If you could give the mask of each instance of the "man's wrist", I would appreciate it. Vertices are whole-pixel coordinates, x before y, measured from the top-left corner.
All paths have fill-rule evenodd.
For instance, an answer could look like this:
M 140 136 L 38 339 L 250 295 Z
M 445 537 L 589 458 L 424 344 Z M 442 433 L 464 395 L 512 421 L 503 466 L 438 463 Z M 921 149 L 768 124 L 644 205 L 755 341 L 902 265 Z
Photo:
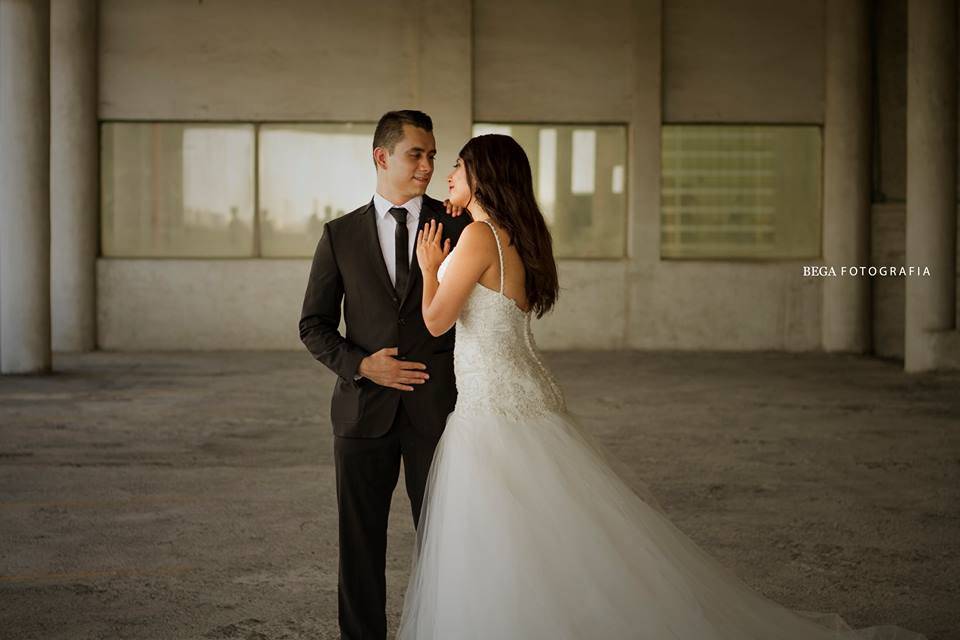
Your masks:
M 364 372 L 364 363 L 369 356 L 366 356 L 361 359 L 359 363 L 356 371 L 353 377 L 355 381 L 367 376 L 365 376 Z

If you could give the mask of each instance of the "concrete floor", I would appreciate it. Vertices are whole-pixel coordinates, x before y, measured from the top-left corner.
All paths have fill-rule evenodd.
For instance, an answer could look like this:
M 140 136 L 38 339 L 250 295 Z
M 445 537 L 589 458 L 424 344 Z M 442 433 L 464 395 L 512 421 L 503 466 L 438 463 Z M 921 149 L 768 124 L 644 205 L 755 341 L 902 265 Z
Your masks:
M 55 356 L 55 376 L 0 378 L 0 637 L 13 639 L 162 638 L 336 638 L 336 517 L 328 405 L 333 376 L 304 353 L 93 354 Z M 792 608 L 838 612 L 855 626 L 894 622 L 941 640 L 960 637 L 960 374 L 906 376 L 897 363 L 845 356 L 763 353 L 548 353 L 574 413 L 652 488 L 674 523 L 764 594 Z M 401 482 L 394 505 L 388 579 L 391 625 L 396 625 L 408 568 L 413 529 Z

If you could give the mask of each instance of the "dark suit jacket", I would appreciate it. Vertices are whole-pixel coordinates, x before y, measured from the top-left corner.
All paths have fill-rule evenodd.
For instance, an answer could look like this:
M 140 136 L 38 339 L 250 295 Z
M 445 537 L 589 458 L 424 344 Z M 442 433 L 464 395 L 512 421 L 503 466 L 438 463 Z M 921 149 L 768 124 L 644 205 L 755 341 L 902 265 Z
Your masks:
M 387 271 L 378 238 L 375 207 L 372 200 L 368 204 L 326 224 L 314 256 L 299 323 L 300 338 L 312 355 L 338 375 L 331 404 L 331 418 L 335 435 L 347 437 L 379 437 L 390 429 L 398 405 L 401 401 L 416 429 L 438 438 L 457 399 L 453 367 L 454 329 L 436 338 L 427 332 L 421 313 L 422 277 L 417 260 L 413 255 L 405 296 L 397 296 Z M 381 386 L 366 378 L 354 381 L 361 359 L 385 347 L 398 347 L 398 358 L 425 363 L 430 378 L 409 392 Z M 467 212 L 455 218 L 446 213 L 443 204 L 424 195 L 419 221 L 420 229 L 431 217 L 443 223 L 443 239 L 450 238 L 453 247 L 470 219 Z M 339 334 L 342 301 L 346 335 Z

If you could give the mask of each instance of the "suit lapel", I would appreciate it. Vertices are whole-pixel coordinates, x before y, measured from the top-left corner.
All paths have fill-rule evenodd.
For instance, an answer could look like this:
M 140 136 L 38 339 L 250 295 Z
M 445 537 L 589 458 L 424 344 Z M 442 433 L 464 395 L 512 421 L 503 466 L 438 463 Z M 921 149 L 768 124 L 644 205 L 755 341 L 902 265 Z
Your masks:
M 380 244 L 377 223 L 377 214 L 372 199 L 363 215 L 365 219 L 363 223 L 363 233 L 367 246 L 366 253 L 369 257 L 373 271 L 377 278 L 385 287 L 391 298 L 395 298 L 395 291 L 385 264 L 382 250 Z

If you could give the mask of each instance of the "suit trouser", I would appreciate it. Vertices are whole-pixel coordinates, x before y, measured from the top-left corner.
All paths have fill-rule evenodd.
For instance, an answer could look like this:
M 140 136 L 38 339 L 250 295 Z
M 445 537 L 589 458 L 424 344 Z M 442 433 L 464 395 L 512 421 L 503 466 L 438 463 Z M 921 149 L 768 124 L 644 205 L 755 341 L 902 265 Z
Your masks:
M 342 640 L 384 640 L 386 636 L 386 589 L 385 570 L 388 518 L 392 496 L 397 484 L 402 458 L 407 492 L 410 500 L 415 527 L 419 520 L 426 480 L 438 439 L 419 432 L 413 426 L 401 401 L 389 432 L 377 438 L 348 438 L 335 436 L 334 444 L 339 520 L 339 549 L 338 612 Z

